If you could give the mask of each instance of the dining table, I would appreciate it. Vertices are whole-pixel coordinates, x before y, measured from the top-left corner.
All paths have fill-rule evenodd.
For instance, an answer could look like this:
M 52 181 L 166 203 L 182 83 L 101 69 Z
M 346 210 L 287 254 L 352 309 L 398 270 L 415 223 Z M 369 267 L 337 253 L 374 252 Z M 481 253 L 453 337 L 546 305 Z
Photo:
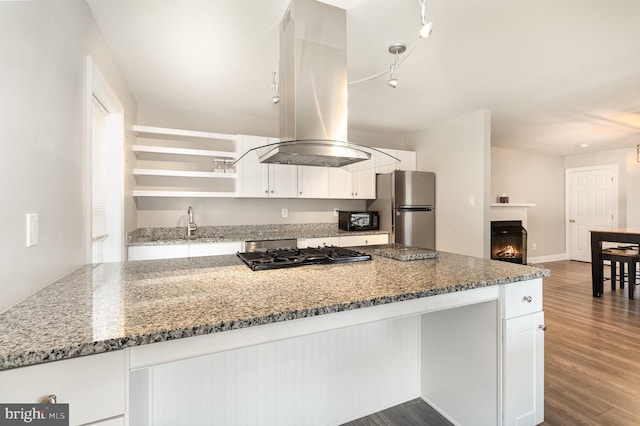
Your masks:
M 591 249 L 592 285 L 593 297 L 601 297 L 603 293 L 603 266 L 602 255 L 603 243 L 621 243 L 629 245 L 640 245 L 640 228 L 621 228 L 617 229 L 604 229 L 590 230 L 591 236 Z

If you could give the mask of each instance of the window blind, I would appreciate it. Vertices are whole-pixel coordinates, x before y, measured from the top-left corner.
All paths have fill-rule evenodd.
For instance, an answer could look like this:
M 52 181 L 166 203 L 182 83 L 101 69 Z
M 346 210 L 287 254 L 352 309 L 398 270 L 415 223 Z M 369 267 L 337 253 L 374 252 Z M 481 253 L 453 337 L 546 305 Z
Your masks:
M 94 241 L 104 239 L 106 235 L 106 148 L 106 124 L 108 112 L 100 102 L 94 96 L 92 104 L 92 128 L 91 159 L 91 197 L 92 201 L 91 216 L 92 238 Z

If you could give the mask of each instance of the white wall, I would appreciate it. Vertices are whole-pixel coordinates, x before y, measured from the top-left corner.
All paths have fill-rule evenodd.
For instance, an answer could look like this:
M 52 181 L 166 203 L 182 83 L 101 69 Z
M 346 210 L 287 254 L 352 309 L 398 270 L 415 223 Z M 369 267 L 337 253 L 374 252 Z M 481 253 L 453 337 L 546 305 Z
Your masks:
M 491 150 L 491 202 L 495 202 L 498 194 L 507 193 L 510 203 L 534 203 L 538 206 L 528 209 L 527 216 L 528 248 L 527 253 L 529 258 L 544 256 L 565 255 L 565 248 L 564 158 L 517 150 L 494 147 Z M 532 249 L 535 243 L 537 249 Z
M 417 170 L 436 172 L 436 249 L 445 251 L 480 257 L 489 257 L 490 229 L 489 205 L 491 201 L 489 194 L 490 190 L 490 112 L 482 110 L 443 122 L 407 136 L 406 149 L 417 151 Z
M 87 262 L 89 236 L 87 219 L 88 199 L 87 154 L 84 125 L 85 115 L 85 75 L 87 54 L 91 54 L 125 105 L 128 123 L 135 121 L 135 103 L 110 59 L 108 50 L 84 0 L 55 0 L 57 1 L 0 2 L 0 94 L 0 218 L 3 228 L 0 252 L 0 312 Z M 39 245 L 26 248 L 26 213 L 39 213 Z M 129 198 L 128 209 L 133 205 Z

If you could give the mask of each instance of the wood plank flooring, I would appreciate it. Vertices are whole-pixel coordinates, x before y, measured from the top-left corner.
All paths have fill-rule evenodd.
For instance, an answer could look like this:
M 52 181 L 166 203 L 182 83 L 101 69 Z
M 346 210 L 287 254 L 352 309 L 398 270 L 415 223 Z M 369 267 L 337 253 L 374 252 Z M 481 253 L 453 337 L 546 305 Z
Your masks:
M 591 264 L 572 261 L 548 262 L 544 266 L 552 271 L 552 275 L 544 280 L 544 307 L 547 329 L 545 336 L 545 426 L 586 425 L 640 425 L 640 297 L 629 301 L 627 289 L 611 292 L 609 282 L 605 283 L 605 290 L 602 298 L 593 298 L 591 290 Z M 370 416 L 345 424 L 349 426 L 383 426 L 448 425 L 448 422 L 421 400 L 417 399 Z

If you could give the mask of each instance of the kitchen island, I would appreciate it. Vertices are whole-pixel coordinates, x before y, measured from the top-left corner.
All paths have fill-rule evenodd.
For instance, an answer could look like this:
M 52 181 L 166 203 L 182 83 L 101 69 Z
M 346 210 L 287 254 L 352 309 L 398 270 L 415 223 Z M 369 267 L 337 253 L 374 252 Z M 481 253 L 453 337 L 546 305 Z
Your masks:
M 311 417 L 316 424 L 336 424 L 420 396 L 457 423 L 466 424 L 471 419 L 486 419 L 491 424 L 508 424 L 506 392 L 518 371 L 511 372 L 507 361 L 509 320 L 542 313 L 542 277 L 548 274 L 547 270 L 441 252 L 437 258 L 404 262 L 374 255 L 372 261 L 335 265 L 322 265 L 253 272 L 234 255 L 93 265 L 81 268 L 0 315 L 0 370 L 0 403 L 21 394 L 7 387 L 35 369 L 68 365 L 83 379 L 82 369 L 72 363 L 100 360 L 99 364 L 86 366 L 95 376 L 104 371 L 104 381 L 92 376 L 93 387 L 120 389 L 112 407 L 97 417 L 73 417 L 74 401 L 55 389 L 59 384 L 40 379 L 41 386 L 71 405 L 72 424 L 112 418 L 135 423 L 171 424 L 189 411 L 188 424 L 209 424 L 202 416 L 222 419 L 225 424 L 250 424 L 258 418 L 261 424 L 306 424 Z M 92 388 L 81 392 L 76 408 L 92 393 Z M 112 376 L 122 367 L 121 379 Z M 543 368 L 536 359 L 537 376 Z M 359 249 L 374 254 L 371 246 Z

